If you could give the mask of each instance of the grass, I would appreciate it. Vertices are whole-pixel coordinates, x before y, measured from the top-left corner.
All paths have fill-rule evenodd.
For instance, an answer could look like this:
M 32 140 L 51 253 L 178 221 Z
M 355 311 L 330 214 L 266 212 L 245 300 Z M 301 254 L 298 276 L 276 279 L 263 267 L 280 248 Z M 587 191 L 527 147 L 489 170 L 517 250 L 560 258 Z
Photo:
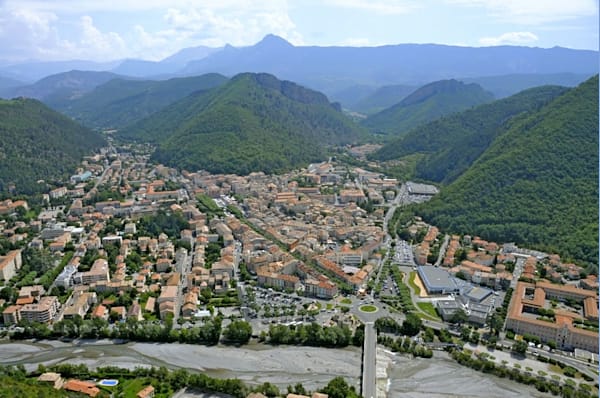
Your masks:
M 341 304 L 351 305 L 352 303 L 351 299 L 347 298 L 345 298 L 340 301 Z
M 421 290 L 419 286 L 415 283 L 416 273 L 415 271 L 411 271 L 409 275 L 409 284 L 414 291 L 416 295 L 420 295 Z
M 377 311 L 377 307 L 372 305 L 364 305 L 360 307 L 360 310 L 364 312 L 375 312 Z
M 329 310 L 333 309 L 333 304 L 331 303 L 327 303 L 326 305 L 326 309 Z
M 432 317 L 437 320 L 439 319 L 439 318 L 434 307 L 432 303 L 428 302 L 417 302 L 416 304 L 419 309 L 428 315 Z
M 123 382 L 121 386 L 123 393 L 123 397 L 129 397 L 134 398 L 138 392 L 144 388 L 147 385 L 146 380 L 142 379 L 131 379 Z

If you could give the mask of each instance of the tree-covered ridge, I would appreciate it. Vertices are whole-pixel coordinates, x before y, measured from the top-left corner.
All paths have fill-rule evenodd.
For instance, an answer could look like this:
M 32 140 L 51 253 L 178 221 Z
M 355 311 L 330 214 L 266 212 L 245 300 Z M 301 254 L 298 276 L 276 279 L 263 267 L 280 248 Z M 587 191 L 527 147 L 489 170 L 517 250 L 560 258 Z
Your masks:
M 377 88 L 374 92 L 347 107 L 353 110 L 367 114 L 374 114 L 392 106 L 402 101 L 407 96 L 414 92 L 417 87 L 409 85 L 388 85 Z M 346 105 L 343 101 L 342 105 Z
M 212 73 L 204 75 L 182 78 L 177 78 L 161 81 L 151 81 L 114 79 L 97 87 L 92 91 L 79 98 L 50 105 L 90 127 L 109 128 L 120 128 L 144 118 L 187 96 L 196 91 L 207 90 L 225 83 L 227 78 L 219 74 Z
M 19 98 L 14 100 L 0 100 L 0 175 L 0 192 L 8 190 L 10 184 L 15 184 L 16 192 L 26 194 L 46 190 L 45 184 L 37 184 L 38 180 L 52 181 L 64 179 L 74 172 L 82 157 L 107 144 L 102 136 L 77 124 L 70 119 L 50 109 L 37 100 Z
M 365 119 L 362 124 L 371 130 L 397 136 L 405 134 L 417 126 L 437 119 L 445 115 L 461 111 L 493 100 L 493 95 L 474 83 L 467 84 L 454 80 L 443 80 L 428 84 L 418 89 L 398 103 Z
M 322 159 L 327 156 L 327 146 L 351 143 L 363 138 L 365 132 L 339 111 L 339 107 L 330 103 L 323 94 L 310 90 L 291 82 L 280 81 L 271 75 L 246 73 L 232 78 L 228 83 L 207 93 L 195 93 L 130 127 L 120 135 L 124 138 L 155 142 L 159 144 L 153 158 L 166 164 L 190 170 L 204 169 L 215 173 L 226 172 L 245 174 L 255 171 L 278 172 L 302 166 Z
M 386 160 L 400 158 L 410 154 L 421 153 L 426 154 L 417 164 L 415 173 L 417 178 L 444 183 L 448 183 L 454 180 L 470 167 L 473 162 L 482 154 L 497 137 L 509 128 L 515 116 L 524 115 L 537 110 L 568 89 L 556 86 L 545 86 L 526 90 L 513 96 L 445 117 L 414 129 L 407 135 L 388 144 L 375 153 L 373 157 L 380 160 Z
M 598 75 L 577 87 L 568 91 L 537 111 L 515 120 L 507 131 L 498 137 L 472 167 L 429 202 L 418 207 L 418 213 L 428 221 L 454 232 L 477 234 L 487 239 L 502 241 L 513 241 L 551 252 L 558 252 L 564 257 L 582 261 L 597 265 L 598 255 Z

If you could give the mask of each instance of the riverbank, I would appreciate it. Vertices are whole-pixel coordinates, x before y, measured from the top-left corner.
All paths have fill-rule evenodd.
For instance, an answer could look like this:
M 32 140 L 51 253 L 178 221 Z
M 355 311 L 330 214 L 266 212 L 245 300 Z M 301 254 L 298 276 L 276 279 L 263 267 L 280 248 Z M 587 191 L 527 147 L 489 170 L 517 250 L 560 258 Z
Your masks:
M 108 340 L 95 341 L 77 341 L 70 343 L 55 341 L 23 342 L 10 342 L 0 343 L 0 365 L 24 365 L 28 371 L 35 370 L 40 362 L 46 366 L 58 363 L 85 364 L 91 368 L 114 366 L 132 369 L 141 366 L 165 366 L 172 369 L 181 368 L 202 372 L 212 377 L 225 378 L 237 378 L 252 386 L 269 381 L 284 391 L 287 386 L 301 383 L 310 391 L 323 387 L 334 377 L 341 376 L 360 391 L 361 349 L 354 347 L 340 349 L 252 344 L 243 347 L 190 345 L 184 344 L 130 343 L 117 345 Z M 378 370 L 378 385 L 380 393 L 387 390 L 387 398 L 456 398 L 460 397 L 537 398 L 547 396 L 531 387 L 476 371 L 458 364 L 445 353 L 436 351 L 432 359 L 414 358 L 410 355 L 395 354 L 381 349 L 377 352 L 381 366 Z
M 0 365 L 24 365 L 28 371 L 35 370 L 40 362 L 46 366 L 59 363 L 84 364 L 91 368 L 114 366 L 132 369 L 141 366 L 164 366 L 171 369 L 182 368 L 202 372 L 212 377 L 225 378 L 237 378 L 251 385 L 260 384 L 266 381 L 276 385 L 283 390 L 289 385 L 301 383 L 308 389 L 315 389 L 323 387 L 334 377 L 341 376 L 356 388 L 360 388 L 360 371 L 361 349 L 354 347 L 339 349 L 328 349 L 313 347 L 285 346 L 271 346 L 260 344 L 252 344 L 241 347 L 189 345 L 184 344 L 132 343 L 117 345 L 108 340 L 99 341 L 76 341 L 72 343 L 64 343 L 56 341 L 24 342 L 13 342 L 0 344 Z

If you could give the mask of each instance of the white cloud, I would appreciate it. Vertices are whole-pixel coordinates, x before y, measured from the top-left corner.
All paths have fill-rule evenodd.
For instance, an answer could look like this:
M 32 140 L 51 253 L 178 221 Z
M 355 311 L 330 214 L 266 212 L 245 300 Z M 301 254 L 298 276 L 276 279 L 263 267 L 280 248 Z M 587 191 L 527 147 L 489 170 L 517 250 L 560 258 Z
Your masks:
M 337 7 L 356 9 L 386 15 L 396 15 L 409 13 L 418 7 L 414 1 L 408 0 L 325 0 L 324 3 Z
M 143 54 L 145 58 L 160 59 L 174 52 L 181 47 L 202 45 L 217 47 L 229 44 L 236 46 L 252 45 L 270 33 L 280 36 L 294 44 L 302 44 L 303 40 L 294 23 L 289 16 L 285 2 L 270 2 L 263 6 L 251 6 L 252 1 L 243 1 L 223 0 L 213 7 L 204 7 L 192 6 L 185 8 L 170 7 L 165 12 L 163 18 L 168 28 L 151 32 L 139 25 L 134 27 L 136 39 L 136 53 Z M 230 6 L 235 2 L 239 7 Z
M 61 36 L 57 27 L 59 17 L 51 12 L 32 9 L 1 7 L 0 12 L 0 39 L 1 57 L 6 60 L 13 61 L 20 61 L 28 59 L 58 60 L 68 58 L 72 59 L 76 58 L 94 60 L 110 60 L 122 57 L 128 52 L 124 40 L 115 32 L 101 32 L 94 24 L 93 19 L 89 16 L 82 16 L 75 26 L 76 35 L 71 39 L 65 39 Z
M 530 25 L 536 25 L 550 22 L 563 21 L 583 17 L 598 16 L 598 4 L 596 0 L 446 0 L 449 4 L 486 8 L 491 16 L 501 21 L 519 24 Z
M 520 45 L 529 44 L 534 42 L 538 40 L 538 37 L 534 34 L 530 32 L 508 32 L 500 35 L 496 37 L 484 37 L 479 39 L 479 43 L 484 46 L 514 45 Z
M 295 44 L 303 44 L 303 39 L 289 15 L 287 0 L 272 0 L 260 3 L 250 0 L 220 0 L 216 1 L 182 0 L 121 0 L 114 2 L 103 0 L 54 0 L 50 1 L 36 0 L 0 0 L 0 58 L 7 59 L 41 58 L 48 59 L 82 58 L 98 60 L 110 60 L 125 57 L 134 57 L 157 60 L 169 55 L 184 47 L 203 45 L 218 47 L 228 43 L 237 46 L 252 45 L 271 32 Z M 121 29 L 118 33 L 101 29 L 92 18 L 99 11 L 110 11 L 121 21 L 129 17 L 132 21 L 129 28 Z M 163 15 L 163 25 L 151 25 L 143 14 L 153 9 L 154 16 Z

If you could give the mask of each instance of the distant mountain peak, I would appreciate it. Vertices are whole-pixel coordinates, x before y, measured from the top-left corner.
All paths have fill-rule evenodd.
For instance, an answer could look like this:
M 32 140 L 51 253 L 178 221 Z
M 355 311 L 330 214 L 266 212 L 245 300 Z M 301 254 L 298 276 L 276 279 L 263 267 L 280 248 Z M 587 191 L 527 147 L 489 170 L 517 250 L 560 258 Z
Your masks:
M 255 44 L 255 46 L 268 47 L 277 47 L 284 48 L 293 47 L 293 45 L 281 37 L 273 34 L 267 34 L 262 40 Z

